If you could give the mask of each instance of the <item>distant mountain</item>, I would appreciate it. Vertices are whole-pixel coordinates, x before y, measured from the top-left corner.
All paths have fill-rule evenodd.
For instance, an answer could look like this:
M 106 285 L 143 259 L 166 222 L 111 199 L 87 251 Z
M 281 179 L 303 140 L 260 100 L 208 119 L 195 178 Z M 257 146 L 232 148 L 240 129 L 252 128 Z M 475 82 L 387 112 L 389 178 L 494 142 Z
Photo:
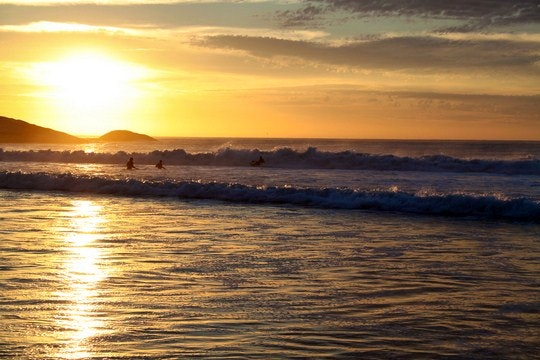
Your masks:
M 0 117 L 0 143 L 82 143 L 86 140 L 61 132 L 31 124 L 24 121 L 1 116 Z
M 29 123 L 21 120 L 0 116 L 0 143 L 86 143 L 96 141 L 96 139 L 85 139 L 70 135 L 66 133 L 35 125 Z M 97 141 L 105 142 L 147 141 L 158 141 L 150 136 L 125 130 L 116 130 L 108 133 L 97 139 Z
M 136 133 L 126 130 L 115 130 L 110 132 L 109 132 L 102 136 L 98 138 L 98 141 L 111 142 L 121 142 L 142 141 L 157 141 L 157 140 L 147 135 Z

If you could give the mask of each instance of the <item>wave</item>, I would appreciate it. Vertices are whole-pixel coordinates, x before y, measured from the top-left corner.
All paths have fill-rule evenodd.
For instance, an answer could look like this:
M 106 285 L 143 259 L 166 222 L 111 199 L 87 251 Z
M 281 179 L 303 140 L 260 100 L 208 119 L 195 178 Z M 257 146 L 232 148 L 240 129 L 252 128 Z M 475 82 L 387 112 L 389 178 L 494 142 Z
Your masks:
M 337 188 L 300 188 L 287 186 L 279 187 L 258 187 L 235 183 L 231 184 L 212 182 L 206 183 L 195 181 L 152 181 L 132 179 L 117 179 L 97 176 L 77 175 L 69 173 L 60 174 L 12 172 L 0 171 L 0 188 L 6 189 L 59 191 L 128 196 L 173 197 L 184 199 L 200 199 L 215 200 L 239 203 L 274 204 L 337 209 L 352 209 L 395 212 L 456 217 L 465 217 L 540 222 L 540 202 L 525 198 L 503 198 L 490 195 L 483 196 L 457 193 L 445 194 L 411 193 L 395 190 L 380 191 L 382 190 L 365 191 Z
M 167 165 L 229 166 L 248 166 L 252 160 L 263 156 L 266 161 L 265 166 L 274 168 L 321 169 L 342 169 L 396 171 L 462 172 L 474 172 L 516 175 L 540 175 L 540 159 L 532 158 L 516 160 L 462 159 L 444 155 L 434 155 L 414 157 L 360 153 L 352 151 L 332 152 L 321 151 L 313 146 L 304 151 L 299 151 L 288 148 L 282 148 L 270 151 L 262 151 L 255 149 L 248 150 L 225 148 L 215 152 L 203 153 L 189 153 L 181 149 L 129 154 L 123 151 L 115 153 L 99 153 L 79 151 L 55 151 L 51 150 L 25 151 L 5 151 L 0 148 L 0 161 L 46 162 L 77 163 L 124 164 L 129 157 L 134 157 L 137 164 L 154 164 L 161 160 Z

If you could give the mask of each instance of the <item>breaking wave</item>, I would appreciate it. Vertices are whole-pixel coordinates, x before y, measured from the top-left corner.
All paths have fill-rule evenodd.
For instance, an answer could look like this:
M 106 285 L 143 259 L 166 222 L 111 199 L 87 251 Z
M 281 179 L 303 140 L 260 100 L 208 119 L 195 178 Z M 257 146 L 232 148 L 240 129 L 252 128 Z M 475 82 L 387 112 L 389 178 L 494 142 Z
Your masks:
M 189 153 L 182 149 L 148 152 L 150 153 L 127 153 L 122 151 L 115 153 L 99 153 L 79 151 L 55 151 L 51 150 L 25 151 L 5 151 L 0 148 L 0 161 L 79 163 L 124 164 L 128 157 L 133 156 L 138 164 L 154 164 L 161 159 L 168 165 L 229 166 L 249 166 L 251 160 L 263 156 L 266 160 L 265 166 L 274 168 L 323 169 L 341 169 L 395 171 L 465 172 L 474 172 L 516 175 L 540 175 L 540 159 L 530 158 L 515 160 L 483 159 L 464 159 L 443 155 L 433 155 L 417 157 L 360 153 L 352 151 L 332 152 L 321 151 L 313 146 L 304 151 L 299 151 L 288 148 L 282 148 L 271 151 L 261 151 L 256 149 L 248 150 L 225 148 L 215 152 L 201 153 Z
M 540 222 L 540 202 L 523 197 L 517 198 L 503 198 L 490 195 L 486 196 L 455 193 L 445 194 L 429 194 L 387 190 L 364 191 L 338 188 L 326 188 L 322 189 L 290 187 L 258 187 L 235 183 L 231 184 L 215 182 L 206 183 L 194 181 L 151 181 L 132 179 L 117 179 L 105 177 L 69 174 L 29 173 L 0 171 L 0 188 L 9 189 L 58 191 L 127 196 L 172 197 L 183 199 L 200 199 L 215 200 L 239 203 L 274 204 L 339 209 L 356 209 L 458 217 L 466 217 Z

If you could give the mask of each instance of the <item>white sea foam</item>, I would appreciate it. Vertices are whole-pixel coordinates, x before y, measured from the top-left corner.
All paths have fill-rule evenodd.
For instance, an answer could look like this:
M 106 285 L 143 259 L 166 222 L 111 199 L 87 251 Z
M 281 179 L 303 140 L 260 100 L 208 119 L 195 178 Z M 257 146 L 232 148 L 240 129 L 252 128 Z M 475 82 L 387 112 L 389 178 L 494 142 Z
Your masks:
M 159 159 L 170 165 L 223 166 L 248 166 L 252 160 L 263 156 L 266 161 L 265 166 L 275 168 L 302 169 L 342 169 L 396 171 L 453 172 L 473 172 L 518 175 L 540 175 L 540 160 L 534 157 L 516 160 L 500 159 L 466 159 L 443 155 L 429 155 L 416 157 L 362 153 L 351 151 L 343 151 L 337 152 L 321 151 L 313 146 L 304 151 L 295 150 L 291 148 L 281 148 L 269 151 L 263 151 L 256 149 L 243 149 L 223 148 L 215 152 L 189 153 L 182 149 L 168 150 L 159 150 L 143 153 L 128 153 L 121 151 L 114 153 L 106 153 L 78 151 L 33 150 L 25 151 L 10 150 L 6 151 L 0 149 L 0 161 L 79 163 L 122 164 L 130 157 L 135 157 L 138 164 L 155 164 Z
M 488 218 L 540 222 L 540 202 L 525 197 L 509 198 L 491 195 L 477 195 L 458 193 L 405 192 L 398 189 L 382 190 L 359 190 L 336 188 L 309 188 L 289 186 L 254 186 L 237 183 L 162 180 L 122 179 L 100 176 L 75 175 L 70 173 L 57 174 L 12 172 L 2 171 L 0 175 L 0 188 L 13 189 L 59 191 L 128 196 L 173 197 L 183 199 L 203 199 L 242 203 L 290 205 L 338 209 L 354 209 L 463 217 Z

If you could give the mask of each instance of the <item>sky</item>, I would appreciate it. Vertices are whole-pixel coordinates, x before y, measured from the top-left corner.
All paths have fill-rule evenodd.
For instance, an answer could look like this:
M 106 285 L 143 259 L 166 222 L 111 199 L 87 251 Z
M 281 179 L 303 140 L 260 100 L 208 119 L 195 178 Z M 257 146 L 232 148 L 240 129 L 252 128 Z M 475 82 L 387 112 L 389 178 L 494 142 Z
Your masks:
M 160 1 L 140 0 L 64 1 L 58 0 L 0 0 L 0 114 L 76 135 L 97 136 L 114 129 L 124 129 L 156 136 L 217 137 L 259 137 L 417 139 L 540 140 L 540 2 L 536 0 L 517 1 L 499 0 L 195 0 Z

